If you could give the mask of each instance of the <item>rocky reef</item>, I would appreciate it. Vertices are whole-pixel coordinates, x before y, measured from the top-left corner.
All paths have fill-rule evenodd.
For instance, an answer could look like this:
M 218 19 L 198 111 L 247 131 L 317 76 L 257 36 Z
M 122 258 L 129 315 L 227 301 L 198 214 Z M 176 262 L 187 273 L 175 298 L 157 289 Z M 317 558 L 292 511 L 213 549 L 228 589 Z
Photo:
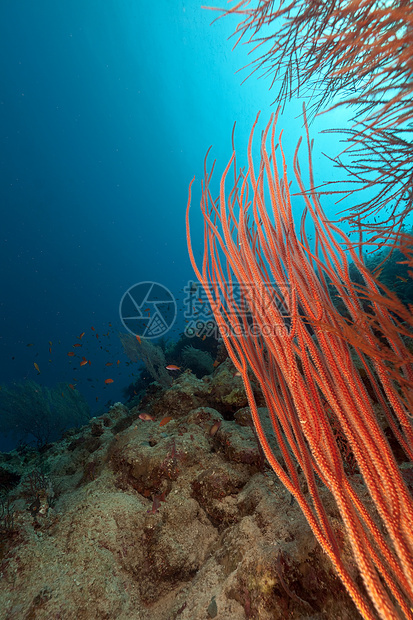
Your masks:
M 305 618 L 357 618 L 359 614 L 333 572 L 329 560 L 318 545 L 297 504 L 268 467 L 256 439 L 243 385 L 228 358 L 209 376 L 199 379 L 188 371 L 181 374 L 167 390 L 153 383 L 139 405 L 130 409 L 119 403 L 80 429 L 67 432 L 63 438 L 40 452 L 27 449 L 0 455 L 0 599 L 1 619 L 41 619 L 194 620 L 223 619 L 227 620 Z M 355 473 L 353 482 L 363 494 L 362 481 Z M 342 527 L 339 516 L 332 514 L 338 533 Z M 328 491 L 320 484 L 320 493 L 328 504 Z M 269 432 L 265 407 L 260 411 Z M 342 535 L 344 557 L 347 553 L 347 542 Z M 337 509 L 331 501 L 331 514 Z

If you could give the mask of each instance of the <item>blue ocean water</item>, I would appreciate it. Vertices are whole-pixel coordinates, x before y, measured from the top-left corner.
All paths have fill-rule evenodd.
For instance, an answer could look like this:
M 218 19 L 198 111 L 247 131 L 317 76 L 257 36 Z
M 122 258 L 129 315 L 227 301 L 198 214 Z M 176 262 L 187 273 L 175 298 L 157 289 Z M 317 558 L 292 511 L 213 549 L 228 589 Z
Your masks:
M 200 0 L 160 0 L 150 3 L 139 0 L 41 0 L 2 0 L 0 8 L 0 57 L 1 69 L 0 104 L 0 186 L 1 198 L 0 249 L 0 346 L 1 364 L 0 385 L 31 379 L 50 387 L 61 381 L 73 384 L 87 399 L 93 412 L 99 412 L 106 403 L 122 400 L 122 389 L 132 381 L 134 368 L 128 365 L 117 335 L 123 329 L 119 316 L 119 305 L 125 291 L 140 281 L 157 281 L 169 289 L 177 300 L 178 317 L 167 337 L 177 338 L 183 329 L 184 287 L 193 277 L 186 246 L 184 217 L 190 178 L 197 176 L 191 219 L 197 258 L 202 257 L 202 219 L 198 208 L 205 151 L 213 144 L 211 159 L 217 159 L 216 183 L 231 154 L 231 130 L 236 120 L 236 146 L 243 152 L 258 109 L 262 111 L 261 128 L 274 110 L 270 81 L 253 76 L 242 83 L 249 70 L 237 72 L 250 61 L 245 45 L 232 49 L 237 18 L 224 18 L 210 25 L 218 14 L 202 8 Z M 328 123 L 323 116 L 311 128 L 316 141 L 314 160 L 319 183 L 337 174 L 321 153 L 338 154 L 338 138 L 318 134 Z M 298 117 L 302 103 L 293 101 L 280 121 L 287 155 L 291 157 L 303 126 Z M 90 363 L 82 367 L 68 355 L 75 343 L 82 343 L 81 353 Z M 329 125 L 345 123 L 345 111 L 338 110 Z M 331 217 L 335 217 L 334 201 L 323 206 Z

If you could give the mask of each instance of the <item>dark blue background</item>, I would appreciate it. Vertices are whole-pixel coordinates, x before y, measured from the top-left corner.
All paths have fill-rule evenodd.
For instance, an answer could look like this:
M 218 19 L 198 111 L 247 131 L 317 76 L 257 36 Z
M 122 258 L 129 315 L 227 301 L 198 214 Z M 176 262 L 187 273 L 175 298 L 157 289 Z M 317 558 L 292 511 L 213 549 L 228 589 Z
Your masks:
M 169 337 L 177 337 L 182 328 L 182 287 L 193 276 L 187 253 L 184 220 L 189 180 L 195 175 L 200 181 L 205 153 L 211 143 L 217 162 L 216 184 L 231 153 L 231 126 L 237 121 L 236 142 L 241 159 L 256 111 L 262 110 L 262 124 L 268 120 L 274 93 L 269 92 L 270 81 L 251 78 L 241 85 L 248 72 L 235 73 L 250 60 L 244 45 L 231 52 L 234 39 L 227 41 L 238 21 L 229 17 L 210 25 L 216 13 L 202 9 L 200 0 L 158 0 L 152 3 L 135 0 L 41 0 L 2 0 L 0 8 L 0 181 L 1 203 L 0 242 L 0 343 L 1 365 L 0 384 L 31 378 L 52 387 L 57 381 L 74 382 L 95 410 L 110 399 L 120 400 L 122 388 L 131 381 L 131 369 L 119 345 L 119 303 L 124 292 L 136 282 L 154 280 L 166 285 L 178 299 L 178 322 Z M 289 157 L 303 128 L 298 117 L 301 102 L 292 102 L 279 125 L 285 128 L 284 146 Z M 323 136 L 316 143 L 314 159 L 319 183 L 332 176 L 332 168 L 320 151 L 337 154 L 338 144 Z M 199 189 L 195 190 L 192 224 L 197 257 L 201 257 L 202 220 L 199 211 Z M 66 354 L 84 331 L 82 352 L 92 363 L 82 369 Z M 312 127 L 313 136 L 328 123 L 324 116 Z M 107 377 L 115 379 L 112 385 L 104 386 Z M 342 111 L 328 122 L 333 126 Z M 39 364 L 40 376 L 33 366 Z

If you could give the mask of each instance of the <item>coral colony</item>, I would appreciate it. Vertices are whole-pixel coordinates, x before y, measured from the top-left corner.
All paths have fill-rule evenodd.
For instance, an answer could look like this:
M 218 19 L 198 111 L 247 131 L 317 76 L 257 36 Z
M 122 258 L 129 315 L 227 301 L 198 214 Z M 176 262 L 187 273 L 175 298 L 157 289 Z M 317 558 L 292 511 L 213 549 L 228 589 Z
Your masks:
M 303 206 L 301 224 L 292 208 L 290 163 L 285 160 L 282 135 L 277 126 L 278 110 L 267 126 L 258 145 L 254 143 L 254 123 L 247 149 L 247 167 L 238 171 L 235 150 L 222 175 L 217 199 L 211 195 L 211 176 L 206 163 L 200 204 L 205 223 L 203 268 L 197 266 L 192 249 L 188 216 L 193 180 L 190 184 L 187 215 L 187 238 L 192 265 L 207 294 L 227 350 L 244 383 L 257 435 L 270 466 L 298 503 L 313 531 L 363 618 L 410 618 L 413 610 L 413 501 L 377 412 L 379 407 L 389 429 L 410 460 L 413 455 L 411 313 L 365 266 L 362 250 L 368 245 L 362 235 L 368 232 L 368 244 L 401 249 L 406 264 L 411 267 L 410 238 L 400 230 L 412 207 L 411 182 L 413 146 L 401 133 L 405 123 L 412 119 L 412 9 L 410 3 L 396 3 L 390 7 L 374 2 L 317 4 L 299 0 L 276 12 L 273 2 L 261 2 L 253 9 L 244 1 L 226 13 L 242 13 L 245 17 L 236 30 L 240 39 L 248 33 L 258 49 L 269 49 L 252 64 L 284 79 L 277 99 L 282 104 L 312 82 L 316 93 L 340 92 L 351 84 L 359 88 L 347 104 L 358 104 L 359 120 L 348 136 L 354 164 L 346 168 L 358 176 L 353 181 L 376 191 L 375 199 L 354 208 L 345 218 L 360 232 L 356 245 L 337 226 L 327 220 L 316 190 L 306 109 L 302 112 L 307 144 L 307 182 L 298 144 L 292 164 Z M 251 386 L 252 375 L 261 387 L 277 443 L 278 456 L 265 431 Z M 349 561 L 329 513 L 331 496 L 341 517 L 352 553 Z M 363 497 L 352 483 L 348 460 L 350 452 L 368 490 Z M 306 219 L 311 219 L 316 240 L 313 246 L 307 236 Z M 320 479 L 331 494 L 328 500 L 319 493 Z M 350 266 L 357 278 L 350 278 Z M 265 25 L 265 38 L 259 31 Z M 313 104 L 320 110 L 320 99 Z M 254 154 L 261 154 L 257 165 Z

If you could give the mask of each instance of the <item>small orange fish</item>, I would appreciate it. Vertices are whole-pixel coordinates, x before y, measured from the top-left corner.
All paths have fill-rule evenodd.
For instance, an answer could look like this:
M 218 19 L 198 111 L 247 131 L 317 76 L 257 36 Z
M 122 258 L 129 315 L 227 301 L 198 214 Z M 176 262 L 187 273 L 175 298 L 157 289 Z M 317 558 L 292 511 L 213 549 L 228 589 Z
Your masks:
M 88 362 L 87 360 L 83 360 L 80 362 L 80 366 L 83 366 L 87 364 Z
M 181 367 L 179 367 L 173 364 L 170 364 L 165 367 L 166 369 L 172 371 L 176 371 L 181 369 Z
M 112 366 L 113 364 L 114 363 L 109 363 L 109 362 L 104 365 L 106 366 Z
M 34 343 L 30 343 L 25 346 L 30 347 L 34 346 Z
M 74 390 L 75 390 L 75 385 L 71 384 L 69 384 L 69 387 Z
M 38 372 L 40 375 L 40 370 L 38 365 L 35 361 L 34 366 L 35 368 Z
M 136 335 L 136 339 L 138 340 L 139 344 L 141 344 L 141 339 L 139 335 Z
M 93 327 L 90 328 L 94 331 L 95 331 L 95 328 Z
M 81 339 L 82 339 L 85 334 L 85 332 L 82 332 L 78 338 Z
M 117 365 L 121 364 L 120 363 L 120 360 L 117 360 Z
M 105 380 L 105 384 L 110 384 L 114 382 L 114 380 L 110 378 L 109 378 Z
M 73 344 L 73 347 L 82 347 L 82 344 L 80 343 L 77 343 Z
M 220 421 L 216 421 L 210 429 L 209 433 L 212 438 L 218 431 L 222 423 L 222 420 L 218 420 Z
M 71 357 L 72 357 L 76 354 L 75 353 L 71 351 L 66 354 Z
M 215 360 L 213 364 L 213 367 L 215 368 L 221 363 L 217 360 Z
M 49 348 L 49 352 L 50 354 L 52 350 L 50 346 Z
M 145 421 L 154 420 L 154 417 L 147 413 L 142 413 L 138 416 L 141 420 Z
M 159 425 L 160 427 L 165 425 L 166 424 L 171 420 L 172 420 L 172 416 L 166 416 L 168 417 L 164 417 L 161 421 Z

